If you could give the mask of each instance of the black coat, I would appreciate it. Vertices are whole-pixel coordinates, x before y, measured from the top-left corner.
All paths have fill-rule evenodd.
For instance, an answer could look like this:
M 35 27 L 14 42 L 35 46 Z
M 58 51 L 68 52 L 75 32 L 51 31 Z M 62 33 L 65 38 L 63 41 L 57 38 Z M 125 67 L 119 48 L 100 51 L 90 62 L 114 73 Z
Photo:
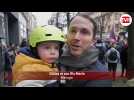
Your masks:
M 120 54 L 121 64 L 126 67 L 127 67 L 128 55 L 128 47 L 124 47 L 123 49 L 122 47 L 122 50 Z

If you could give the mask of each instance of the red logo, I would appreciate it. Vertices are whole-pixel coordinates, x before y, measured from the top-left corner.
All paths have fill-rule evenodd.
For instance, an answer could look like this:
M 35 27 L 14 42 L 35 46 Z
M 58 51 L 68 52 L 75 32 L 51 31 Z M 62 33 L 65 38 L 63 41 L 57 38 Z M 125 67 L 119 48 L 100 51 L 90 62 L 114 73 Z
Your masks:
M 132 17 L 131 16 L 127 14 L 123 14 L 120 18 L 120 23 L 124 26 L 129 26 L 132 22 Z
M 125 23 L 129 23 L 130 22 L 129 18 L 131 17 L 125 16 L 123 17 L 122 18 L 122 22 Z

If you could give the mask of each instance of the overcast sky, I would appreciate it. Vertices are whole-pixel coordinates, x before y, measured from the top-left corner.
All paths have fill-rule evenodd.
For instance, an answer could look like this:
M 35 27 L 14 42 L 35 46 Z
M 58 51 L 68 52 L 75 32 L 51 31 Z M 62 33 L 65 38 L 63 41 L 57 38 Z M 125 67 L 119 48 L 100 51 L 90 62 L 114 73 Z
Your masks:
M 42 25 L 47 25 L 48 23 L 48 19 L 50 19 L 51 15 L 55 12 L 32 12 L 35 16 L 37 21 L 37 25 L 44 26 Z M 67 32 L 67 28 L 64 28 L 64 32 L 66 35 Z
M 37 25 L 42 25 L 40 26 L 45 25 L 46 25 L 48 21 L 48 20 L 51 16 L 53 12 L 33 12 L 33 13 L 35 16 L 37 20 Z

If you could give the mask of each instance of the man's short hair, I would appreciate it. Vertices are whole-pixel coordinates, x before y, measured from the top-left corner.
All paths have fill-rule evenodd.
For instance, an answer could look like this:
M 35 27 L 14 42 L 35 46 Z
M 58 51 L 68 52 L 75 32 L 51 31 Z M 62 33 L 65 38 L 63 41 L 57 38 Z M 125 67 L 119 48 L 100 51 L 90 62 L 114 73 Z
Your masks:
M 90 22 L 91 20 L 91 22 L 93 25 L 93 38 L 95 38 L 97 29 L 97 25 L 95 21 L 90 17 L 88 13 L 80 13 L 78 14 L 71 19 L 68 26 L 69 28 L 70 24 L 74 18 L 78 16 L 88 19 Z

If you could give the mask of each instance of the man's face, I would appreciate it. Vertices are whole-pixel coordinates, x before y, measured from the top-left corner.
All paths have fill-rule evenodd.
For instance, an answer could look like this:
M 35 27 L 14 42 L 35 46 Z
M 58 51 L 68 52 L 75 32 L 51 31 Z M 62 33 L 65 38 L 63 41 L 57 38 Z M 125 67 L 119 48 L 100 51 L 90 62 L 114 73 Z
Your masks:
M 82 53 L 89 49 L 89 48 L 93 42 L 93 30 L 94 26 L 93 26 L 92 22 L 91 22 L 87 19 L 80 16 L 76 16 L 72 21 L 70 24 L 69 29 L 67 36 L 67 42 L 69 46 L 71 54 L 77 57 L 78 55 L 78 57 L 81 56 Z

